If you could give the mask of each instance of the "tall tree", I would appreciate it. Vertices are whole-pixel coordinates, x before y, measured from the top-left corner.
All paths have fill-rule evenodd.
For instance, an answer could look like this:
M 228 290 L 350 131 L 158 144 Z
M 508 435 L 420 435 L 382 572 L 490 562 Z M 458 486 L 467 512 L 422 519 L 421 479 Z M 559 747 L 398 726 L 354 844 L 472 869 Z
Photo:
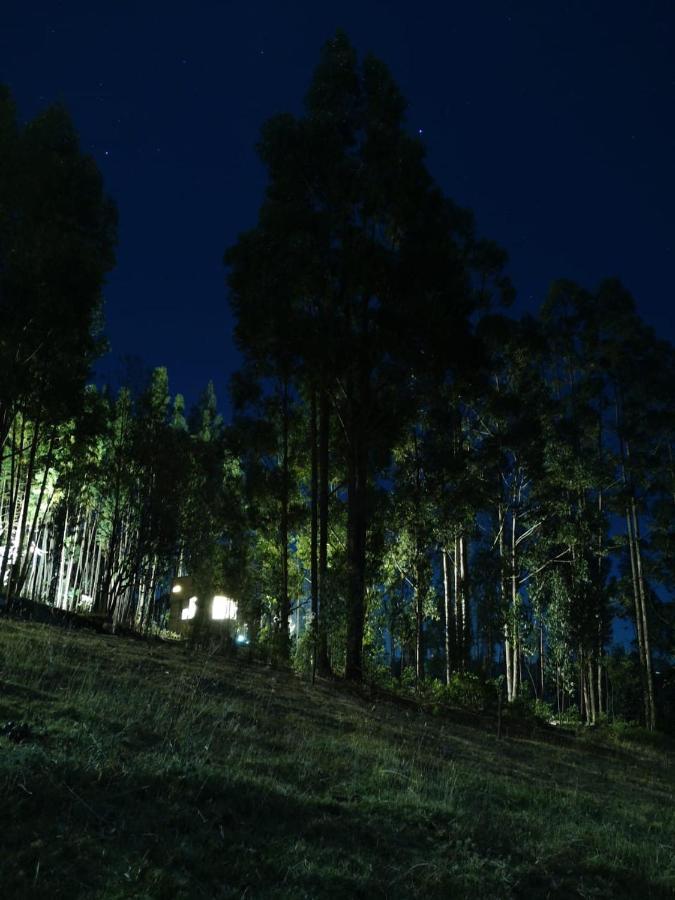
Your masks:
M 18 125 L 8 89 L 0 87 L 0 342 L 0 448 L 4 446 L 16 413 L 29 414 L 39 427 L 45 422 L 62 422 L 77 411 L 92 360 L 100 350 L 100 302 L 104 277 L 113 265 L 117 215 L 111 202 L 104 193 L 101 177 L 92 158 L 82 154 L 73 125 L 64 107 L 50 107 L 23 128 Z
M 466 219 L 435 188 L 424 165 L 422 144 L 404 130 L 405 103 L 384 64 L 369 56 L 360 63 L 345 36 L 340 33 L 326 45 L 307 96 L 305 117 L 299 119 L 285 114 L 266 124 L 259 149 L 271 176 L 257 228 L 243 237 L 228 254 L 231 293 L 241 345 L 283 375 L 297 374 L 299 378 L 318 380 L 320 393 L 327 393 L 341 428 L 344 447 L 347 515 L 346 677 L 361 678 L 366 586 L 365 576 L 369 486 L 394 437 L 384 426 L 390 421 L 392 396 L 398 396 L 397 428 L 403 424 L 412 368 L 443 334 L 444 342 L 460 341 L 471 305 L 466 273 Z

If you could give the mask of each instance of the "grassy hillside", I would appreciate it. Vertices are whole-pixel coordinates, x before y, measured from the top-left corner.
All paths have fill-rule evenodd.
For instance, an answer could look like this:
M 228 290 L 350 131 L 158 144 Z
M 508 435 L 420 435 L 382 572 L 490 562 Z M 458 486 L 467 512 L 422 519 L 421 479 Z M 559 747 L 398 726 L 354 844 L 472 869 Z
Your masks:
M 110 898 L 496 897 L 671 897 L 675 888 L 675 775 L 672 752 L 660 741 L 618 739 L 611 735 L 556 740 L 524 734 L 497 740 L 493 730 L 369 701 L 328 684 L 308 685 L 287 674 L 206 654 L 187 655 L 184 648 L 0 620 L 0 893 L 3 897 Z

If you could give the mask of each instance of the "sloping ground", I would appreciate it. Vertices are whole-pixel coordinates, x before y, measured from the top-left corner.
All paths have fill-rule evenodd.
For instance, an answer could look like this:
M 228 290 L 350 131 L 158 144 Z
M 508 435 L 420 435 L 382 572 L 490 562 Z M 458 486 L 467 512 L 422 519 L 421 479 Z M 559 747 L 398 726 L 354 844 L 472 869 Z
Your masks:
M 134 898 L 473 897 L 671 897 L 675 887 L 675 778 L 672 753 L 660 741 L 635 746 L 599 738 L 552 743 L 511 736 L 497 742 L 494 732 L 382 703 L 375 704 L 324 683 L 311 686 L 284 673 L 204 654 L 188 655 L 182 646 L 157 644 L 0 619 L 0 894 L 4 898 Z

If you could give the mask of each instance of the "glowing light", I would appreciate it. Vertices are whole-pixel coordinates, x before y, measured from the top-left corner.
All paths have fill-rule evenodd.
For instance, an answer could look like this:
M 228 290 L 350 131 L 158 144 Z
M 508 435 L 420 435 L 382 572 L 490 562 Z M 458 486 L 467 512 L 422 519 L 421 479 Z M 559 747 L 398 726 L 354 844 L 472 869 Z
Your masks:
M 182 592 L 182 586 L 178 584 L 177 584 L 172 587 L 172 592 L 173 594 L 177 594 Z
M 181 613 L 181 620 L 190 620 L 194 618 L 196 614 L 197 608 L 197 598 L 198 597 L 194 596 L 190 598 L 189 597 L 188 606 L 183 609 Z
M 217 595 L 213 597 L 212 606 L 212 620 L 234 620 L 237 616 L 237 605 L 232 599 L 222 595 Z
M 245 634 L 240 634 L 238 636 L 237 634 L 236 642 L 239 644 L 244 644 L 248 643 L 248 640 Z

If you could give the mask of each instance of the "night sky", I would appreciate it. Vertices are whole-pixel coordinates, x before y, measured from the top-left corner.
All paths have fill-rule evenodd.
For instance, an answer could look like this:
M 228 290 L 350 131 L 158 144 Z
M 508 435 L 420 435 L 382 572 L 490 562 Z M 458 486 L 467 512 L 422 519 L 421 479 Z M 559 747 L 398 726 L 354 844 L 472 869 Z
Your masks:
M 255 222 L 266 178 L 255 149 L 261 123 L 282 110 L 298 114 L 322 45 L 340 26 L 360 52 L 371 51 L 387 63 L 409 102 L 409 127 L 427 142 L 429 170 L 449 197 L 474 210 L 480 232 L 505 246 L 518 295 L 516 311 L 537 309 L 552 278 L 570 277 L 592 287 L 604 276 L 617 274 L 634 294 L 644 318 L 663 336 L 674 340 L 675 222 L 675 4 L 671 2 L 476 1 L 459 3 L 291 2 L 39 2 L 4 0 L 0 17 L 0 80 L 9 86 L 24 120 L 57 99 L 66 102 L 85 148 L 95 157 L 120 216 L 118 262 L 106 289 L 106 321 L 113 353 L 98 367 L 105 377 L 117 376 L 123 356 L 140 357 L 146 366 L 168 365 L 172 391 L 182 391 L 190 404 L 211 378 L 226 410 L 228 374 L 237 367 L 222 259 L 225 248 Z

